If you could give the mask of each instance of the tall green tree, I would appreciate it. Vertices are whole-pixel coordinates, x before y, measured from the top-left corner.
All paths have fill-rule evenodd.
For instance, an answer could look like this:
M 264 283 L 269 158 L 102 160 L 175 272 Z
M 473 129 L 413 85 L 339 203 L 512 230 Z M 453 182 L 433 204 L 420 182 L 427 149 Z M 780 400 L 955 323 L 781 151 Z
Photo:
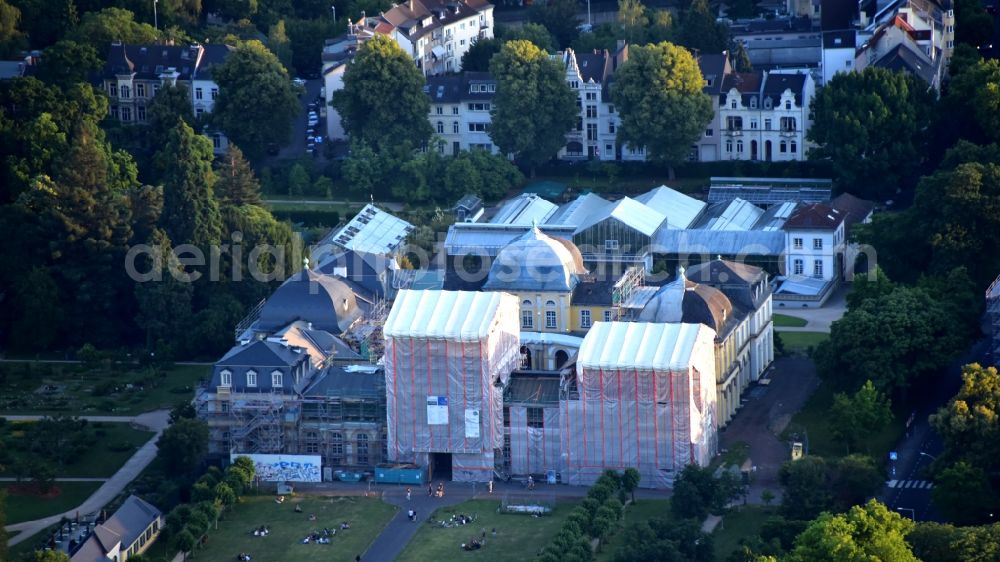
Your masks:
M 15 4 L 21 12 L 21 30 L 28 34 L 29 44 L 32 48 L 43 48 L 54 43 L 69 33 L 79 23 L 78 10 L 74 0 L 20 0 Z
M 982 523 L 989 521 L 997 506 L 998 497 L 991 485 L 989 476 L 984 466 L 970 464 L 964 461 L 960 461 L 937 472 L 934 477 L 934 486 L 932 493 L 934 503 L 947 520 L 962 525 Z
M 694 0 L 689 9 L 683 12 L 682 23 L 680 34 L 680 43 L 685 47 L 707 54 L 718 54 L 727 49 L 729 44 L 729 33 L 727 28 L 716 21 L 716 17 L 712 12 L 708 0 Z
M 293 68 L 292 61 L 292 49 L 290 40 L 287 33 L 285 21 L 283 18 L 269 28 L 267 46 L 276 56 L 288 72 L 292 72 Z
M 576 0 L 546 0 L 542 2 L 535 2 L 529 10 L 529 18 L 532 23 L 539 24 L 548 30 L 555 38 L 559 48 L 564 48 L 570 45 L 578 34 L 577 26 L 580 21 L 579 17 L 580 5 Z
M 62 40 L 45 49 L 45 53 L 38 66 L 37 73 L 38 78 L 46 82 L 62 87 L 77 83 L 89 83 L 92 75 L 101 68 L 103 63 L 98 56 L 98 52 L 90 45 L 78 43 L 70 40 Z
M 214 191 L 221 204 L 225 206 L 232 205 L 237 206 L 246 204 L 253 205 L 261 205 L 260 184 L 241 150 L 235 144 L 230 143 L 225 154 L 217 162 L 215 170 L 217 179 Z
M 20 31 L 19 27 L 21 16 L 21 11 L 16 7 L 7 2 L 7 0 L 0 0 L 0 56 L 8 57 L 14 54 L 18 50 L 26 46 L 24 34 Z
M 215 175 L 212 169 L 213 151 L 211 141 L 196 132 L 182 120 L 178 120 L 176 125 L 170 132 L 167 143 L 157 154 L 156 159 L 161 169 L 164 186 L 164 208 L 161 222 L 170 240 L 175 244 L 192 244 L 205 248 L 210 245 L 219 243 L 221 238 L 221 222 L 218 205 L 214 195 Z
M 493 56 L 500 51 L 502 43 L 499 39 L 493 38 L 482 38 L 474 40 L 468 50 L 463 54 L 461 62 L 462 71 L 488 72 L 490 62 Z
M 712 104 L 708 95 L 703 92 L 703 78 L 695 58 L 685 49 L 669 43 L 631 48 L 629 58 L 618 71 L 611 95 L 622 119 L 618 133 L 619 141 L 634 147 L 645 147 L 648 157 L 671 167 L 685 160 L 692 144 L 700 138 L 712 117 Z
M 298 75 L 302 76 L 320 72 L 322 64 L 321 57 L 325 39 L 335 35 L 337 31 L 331 19 L 325 17 L 314 19 L 287 19 L 287 30 L 292 56 L 292 66 Z
M 120 41 L 126 44 L 143 44 L 154 43 L 159 37 L 159 32 L 151 25 L 135 21 L 133 12 L 126 9 L 114 7 L 109 7 L 99 11 L 85 14 L 76 28 L 69 34 L 69 38 L 79 43 L 89 45 L 102 57 L 106 55 L 112 42 Z
M 834 493 L 834 509 L 838 512 L 847 511 L 850 507 L 863 504 L 870 498 L 874 497 L 884 485 L 883 472 L 877 467 L 874 459 L 869 456 L 854 454 L 840 458 L 834 465 L 834 474 L 832 486 Z
M 431 102 L 423 91 L 424 77 L 413 63 L 412 59 L 393 39 L 377 33 L 373 38 L 364 43 L 344 73 L 344 88 L 334 93 L 332 104 L 340 114 L 345 130 L 353 140 L 366 143 L 378 151 L 406 144 L 412 149 L 423 146 L 429 139 L 432 132 L 428 117 Z
M 38 352 L 49 350 L 57 339 L 59 325 L 52 319 L 58 317 L 60 310 L 59 306 L 60 294 L 59 289 L 49 270 L 44 267 L 35 267 L 22 275 L 14 286 L 11 303 L 15 312 L 9 342 L 13 349 Z
M 857 449 L 860 443 L 865 442 L 868 437 L 884 428 L 892 419 L 889 400 L 882 393 L 877 390 L 870 379 L 856 392 L 850 396 L 844 393 L 837 393 L 834 397 L 834 401 L 829 414 L 835 437 L 843 442 L 848 453 Z
M 252 18 L 258 11 L 258 0 L 216 0 L 219 15 L 225 18 L 236 21 Z
M 796 539 L 796 547 L 788 558 L 789 562 L 837 562 L 871 560 L 902 562 L 918 562 L 904 538 L 915 527 L 913 522 L 890 510 L 874 499 L 865 505 L 852 507 L 846 514 L 834 515 L 824 512 Z
M 168 469 L 179 474 L 188 474 L 194 471 L 202 462 L 208 451 L 208 426 L 203 420 L 189 419 L 180 419 L 165 430 L 157 442 L 158 456 L 162 458 Z
M 880 201 L 893 198 L 898 187 L 912 185 L 925 155 L 928 140 L 926 134 L 932 113 L 933 97 L 927 85 L 911 74 L 869 66 L 861 72 L 839 73 L 825 87 L 818 91 L 812 103 L 813 121 L 807 136 L 817 146 L 809 152 L 810 159 L 831 161 L 837 171 L 839 184 L 859 196 Z
M 779 472 L 779 478 L 784 490 L 782 499 L 781 512 L 786 518 L 793 520 L 809 520 L 814 518 L 831 507 L 833 498 L 830 486 L 829 470 L 826 462 L 823 458 L 811 455 L 796 461 L 789 461 L 783 464 Z
M 1000 375 L 995 367 L 986 367 L 973 363 L 963 367 L 962 377 L 963 384 L 956 396 L 930 418 L 931 424 L 942 437 L 948 458 L 966 460 L 976 466 L 991 470 L 1000 468 L 1000 462 L 995 454 L 1000 446 Z
M 278 59 L 260 41 L 252 40 L 241 44 L 229 55 L 224 63 L 213 68 L 213 76 L 220 89 L 212 115 L 213 122 L 252 159 L 262 155 L 268 143 L 275 142 L 281 144 L 287 142 L 290 136 L 293 118 L 297 115 L 301 107 L 287 72 Z
M 521 26 L 504 28 L 500 38 L 502 42 L 521 40 L 529 41 L 542 50 L 548 53 L 554 53 L 558 50 L 556 46 L 556 40 L 546 27 L 536 23 L 527 23 Z
M 639 0 L 618 0 L 617 23 L 624 32 L 624 36 L 628 42 L 634 44 L 640 41 L 649 22 L 646 12 L 646 6 Z
M 504 154 L 512 154 L 519 163 L 531 169 L 555 156 L 565 144 L 565 135 L 574 125 L 579 114 L 575 95 L 567 85 L 562 68 L 535 45 L 526 41 L 512 41 L 506 43 L 490 63 L 491 73 L 497 81 L 497 91 L 491 113 L 492 125 L 490 136 Z
M 663 518 L 648 519 L 626 527 L 622 544 L 615 553 L 613 560 L 617 562 L 643 562 L 647 561 L 666 562 L 711 562 L 716 559 L 712 537 L 701 532 L 700 522 L 689 520 L 678 522 Z

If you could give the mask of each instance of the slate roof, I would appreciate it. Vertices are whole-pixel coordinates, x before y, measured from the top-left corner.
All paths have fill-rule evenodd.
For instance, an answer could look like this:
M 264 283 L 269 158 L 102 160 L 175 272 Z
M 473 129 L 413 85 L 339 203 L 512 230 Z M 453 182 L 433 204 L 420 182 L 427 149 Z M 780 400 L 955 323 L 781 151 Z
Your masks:
M 573 305 L 608 306 L 612 305 L 612 295 L 614 284 L 618 281 L 615 279 L 603 278 L 599 278 L 592 275 L 587 275 L 581 277 L 579 282 L 573 291 L 571 301 Z
M 377 398 L 384 390 L 384 370 L 370 366 L 359 368 L 352 366 L 343 367 L 331 366 L 316 377 L 313 383 L 304 390 L 303 396 L 307 398 L 314 397 L 340 397 Z
M 935 84 L 937 72 L 932 62 L 926 60 L 909 48 L 904 43 L 900 43 L 875 62 L 874 66 L 894 71 L 905 71 L 919 78 L 928 84 Z
M 828 31 L 824 31 L 823 36 L 823 45 L 824 49 L 848 48 L 853 49 L 856 47 L 856 31 L 849 29 L 844 30 Z
M 111 78 L 120 74 L 134 74 L 134 79 L 147 80 L 158 80 L 161 74 L 171 67 L 178 71 L 178 80 L 187 81 L 193 79 L 211 79 L 211 68 L 224 61 L 232 50 L 230 46 L 213 44 L 205 45 L 126 45 L 114 42 L 109 49 L 108 59 L 103 72 L 105 78 Z
M 122 539 L 122 544 L 126 547 L 134 543 L 150 524 L 156 519 L 161 516 L 161 512 L 151 504 L 132 494 L 125 501 L 111 517 L 102 526 L 118 534 Z
M 376 31 L 389 34 L 394 27 L 414 41 L 434 31 L 452 23 L 477 16 L 479 12 L 489 7 L 490 3 L 479 0 L 466 0 L 462 1 L 448 0 L 410 0 L 406 2 L 397 4 L 381 15 L 382 23 L 388 23 L 390 26 L 377 26 Z M 429 17 L 431 20 L 428 26 L 423 24 Z
M 817 204 L 807 205 L 799 207 L 785 223 L 785 229 L 808 229 L 831 230 L 835 229 L 845 219 L 845 214 L 826 204 L 818 203 Z
M 423 89 L 430 99 L 432 104 L 454 104 L 469 101 L 489 101 L 495 97 L 495 92 L 472 92 L 470 86 L 474 84 L 491 84 L 495 86 L 496 82 L 488 72 L 478 72 L 468 71 L 457 74 L 429 76 Z
M 361 287 L 365 294 L 378 298 L 384 298 L 386 293 L 382 279 L 387 277 L 387 272 L 396 261 L 392 258 L 382 255 L 359 251 L 348 250 L 325 258 L 316 270 L 322 273 L 330 275 L 337 275 L 345 280 Z
M 711 95 L 716 95 L 722 92 L 723 78 L 726 74 L 728 63 L 727 55 L 721 54 L 700 54 L 697 61 L 702 74 L 707 83 L 711 77 L 711 84 L 706 83 L 703 91 Z
M 347 329 L 352 323 L 363 315 L 363 311 L 359 308 L 357 296 L 351 286 L 344 280 L 337 277 L 306 269 L 289 278 L 268 298 L 261 310 L 258 326 L 261 330 L 270 331 L 277 330 L 296 320 L 311 322 L 314 328 L 338 334 Z
M 845 214 L 845 224 L 849 226 L 862 222 L 872 213 L 876 206 L 875 202 L 859 198 L 849 193 L 844 192 L 829 202 L 832 207 L 841 211 Z
M 766 279 L 766 274 L 762 268 L 728 260 L 715 259 L 710 261 L 690 266 L 685 273 L 686 277 L 692 281 L 711 285 L 742 282 L 747 283 L 754 283 Z
M 559 404 L 559 376 L 547 376 L 531 373 L 532 374 L 513 372 L 510 380 L 508 390 L 508 397 L 504 403 L 533 404 Z
M 275 342 L 264 340 L 257 340 L 245 345 L 239 344 L 234 346 L 220 359 L 216 363 L 216 367 L 267 366 L 293 366 L 301 360 L 301 354 L 291 348 Z

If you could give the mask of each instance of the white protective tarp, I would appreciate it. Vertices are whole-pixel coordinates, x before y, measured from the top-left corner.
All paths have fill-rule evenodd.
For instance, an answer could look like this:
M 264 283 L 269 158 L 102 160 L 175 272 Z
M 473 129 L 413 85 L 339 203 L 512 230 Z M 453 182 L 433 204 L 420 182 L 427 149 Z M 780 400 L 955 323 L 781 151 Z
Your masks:
M 604 470 L 634 467 L 641 472 L 643 487 L 668 487 L 682 467 L 691 463 L 707 465 L 717 450 L 714 332 L 701 324 L 597 323 L 585 339 L 578 357 L 575 393 L 561 403 L 563 450 L 566 455 L 563 481 L 571 484 L 590 485 Z
M 511 473 L 520 475 L 533 474 L 545 474 L 548 470 L 562 471 L 562 444 L 559 406 L 552 404 L 543 407 L 543 427 L 527 427 L 527 406 L 510 406 L 510 451 Z
M 401 291 L 390 313 L 384 332 L 386 339 L 385 362 L 387 403 L 388 451 L 390 461 L 420 463 L 430 453 L 452 453 L 453 479 L 486 481 L 494 469 L 494 451 L 503 445 L 502 389 L 519 362 L 518 328 L 518 299 L 510 294 L 431 291 Z

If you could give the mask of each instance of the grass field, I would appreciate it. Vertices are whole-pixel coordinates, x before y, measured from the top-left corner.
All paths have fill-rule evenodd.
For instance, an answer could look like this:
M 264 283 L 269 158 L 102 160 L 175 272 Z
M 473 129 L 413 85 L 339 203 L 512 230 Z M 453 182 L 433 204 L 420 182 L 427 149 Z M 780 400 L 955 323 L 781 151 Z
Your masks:
M 798 353 L 802 354 L 807 353 L 810 348 L 814 348 L 821 342 L 829 338 L 829 334 L 818 332 L 776 332 L 775 335 L 781 339 L 787 353 Z
M 396 508 L 375 498 L 301 496 L 277 505 L 272 496 L 247 497 L 230 512 L 224 515 L 217 529 L 209 532 L 207 544 L 193 553 L 196 560 L 216 561 L 233 560 L 240 551 L 250 554 L 253 560 L 263 562 L 286 561 L 334 561 L 353 562 L 355 556 L 363 552 L 395 514 Z M 338 532 L 329 545 L 302 544 L 302 539 L 309 533 L 327 528 L 338 529 L 341 522 L 347 520 L 352 528 Z M 266 537 L 256 537 L 251 534 L 253 528 L 267 525 L 271 533 Z M 294 504 L 302 505 L 302 513 L 294 512 Z M 308 521 L 309 514 L 315 514 L 316 521 Z
M 808 322 L 805 320 L 797 317 L 781 314 L 774 314 L 772 319 L 775 327 L 802 327 L 806 326 Z
M 56 477 L 110 477 L 144 444 L 152 437 L 153 432 L 135 428 L 126 423 L 100 423 L 87 425 L 82 431 L 88 445 L 80 456 L 73 456 L 71 464 L 53 467 L 56 471 Z M 25 430 L 34 422 L 12 422 L 0 425 L 0 443 L 12 458 L 16 458 L 20 455 L 32 455 L 27 450 L 25 440 L 31 437 Z M 0 476 L 15 476 L 11 464 L 0 464 Z
M 739 539 L 757 534 L 768 516 L 772 513 L 771 509 L 758 506 L 743 506 L 739 510 L 735 510 L 724 516 L 722 524 L 714 531 L 713 536 L 715 552 L 717 562 L 725 562 L 733 551 L 739 546 Z
M 15 484 L 11 482 L 2 482 L 0 487 L 7 491 L 7 524 L 12 524 L 37 519 L 69 510 L 78 506 L 101 486 L 101 482 L 57 482 L 56 486 L 60 489 L 60 495 L 50 498 L 43 498 L 33 495 L 24 495 L 12 493 L 11 489 Z
M 800 411 L 794 416 L 783 434 L 783 438 L 789 438 L 793 432 L 800 432 L 804 428 L 808 436 L 809 454 L 833 458 L 844 456 L 848 453 L 842 441 L 834 437 L 828 413 L 833 402 L 834 390 L 830 384 L 822 382 Z M 879 462 L 887 456 L 888 452 L 901 436 L 905 429 L 903 420 L 897 415 L 888 426 L 879 432 L 869 436 L 864 447 L 859 451 L 850 451 L 869 454 Z
M 148 369 L 86 369 L 80 364 L 2 363 L 0 367 L 0 412 L 11 414 L 42 414 L 71 413 L 75 415 L 111 414 L 116 415 L 132 415 L 161 408 L 168 408 L 192 398 L 196 384 L 209 374 L 210 367 L 194 365 L 176 366 L 159 371 Z
M 438 520 L 459 513 L 476 516 L 478 520 L 469 527 L 443 528 L 425 523 L 396 561 L 405 562 L 446 561 L 459 555 L 463 560 L 480 560 L 494 562 L 518 562 L 532 559 L 557 533 L 566 517 L 575 505 L 574 503 L 558 503 L 550 516 L 538 518 L 517 514 L 501 514 L 496 511 L 500 502 L 493 500 L 472 500 L 452 507 L 439 509 L 430 518 Z M 485 547 L 477 551 L 465 552 L 460 549 L 460 545 L 479 535 L 482 528 L 497 530 L 497 536 L 488 533 Z

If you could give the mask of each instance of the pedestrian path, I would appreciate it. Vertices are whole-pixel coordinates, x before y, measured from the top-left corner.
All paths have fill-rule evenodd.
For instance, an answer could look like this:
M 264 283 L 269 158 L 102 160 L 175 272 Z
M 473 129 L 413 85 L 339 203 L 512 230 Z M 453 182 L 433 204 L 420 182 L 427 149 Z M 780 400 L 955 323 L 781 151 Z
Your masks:
M 886 484 L 886 488 L 901 489 L 932 489 L 934 485 L 931 481 L 923 480 L 889 480 Z

